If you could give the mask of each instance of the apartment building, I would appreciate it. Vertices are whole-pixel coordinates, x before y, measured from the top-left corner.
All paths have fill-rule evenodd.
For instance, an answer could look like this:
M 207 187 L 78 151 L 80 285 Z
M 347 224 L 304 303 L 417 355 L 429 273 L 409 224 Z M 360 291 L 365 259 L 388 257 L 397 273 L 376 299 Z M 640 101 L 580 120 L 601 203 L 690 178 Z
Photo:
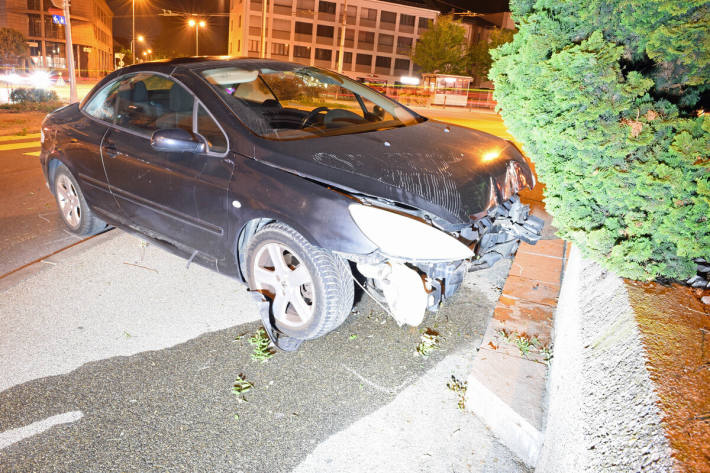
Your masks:
M 50 0 L 0 0 L 0 26 L 14 29 L 22 33 L 27 39 L 31 65 L 61 70 L 66 68 L 65 26 L 55 21 L 54 16 L 49 9 L 57 10 Z M 71 0 L 71 19 L 73 50 L 78 77 L 100 77 L 113 69 L 113 31 L 112 26 L 113 12 L 104 0 Z
M 379 81 L 398 82 L 402 76 L 410 76 L 416 73 L 416 68 L 412 63 L 410 57 L 419 35 L 433 24 L 439 12 L 404 2 L 368 0 L 231 0 L 229 29 L 228 52 L 231 56 L 262 57 L 262 47 L 263 1 L 267 1 L 266 28 L 264 51 L 266 58 L 285 60 L 337 70 L 343 19 L 346 23 L 343 60 L 343 73 L 351 77 Z

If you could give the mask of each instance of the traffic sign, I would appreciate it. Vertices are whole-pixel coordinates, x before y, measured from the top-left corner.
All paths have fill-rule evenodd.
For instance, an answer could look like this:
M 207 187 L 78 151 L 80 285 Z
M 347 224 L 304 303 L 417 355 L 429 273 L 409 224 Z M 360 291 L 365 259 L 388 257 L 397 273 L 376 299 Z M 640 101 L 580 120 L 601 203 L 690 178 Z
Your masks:
M 53 23 L 55 24 L 64 25 L 66 24 L 66 20 L 64 16 L 60 15 L 52 15 Z

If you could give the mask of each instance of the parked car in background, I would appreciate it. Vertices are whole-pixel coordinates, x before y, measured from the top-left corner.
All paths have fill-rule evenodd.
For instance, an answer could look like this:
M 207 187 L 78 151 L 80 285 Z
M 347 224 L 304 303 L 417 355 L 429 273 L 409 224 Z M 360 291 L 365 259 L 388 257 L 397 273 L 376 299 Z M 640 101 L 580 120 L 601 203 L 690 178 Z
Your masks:
M 432 121 L 357 82 L 327 70 L 284 62 L 250 59 L 186 58 L 130 66 L 108 75 L 81 101 L 51 113 L 42 124 L 42 167 L 66 225 L 76 234 L 92 234 L 112 225 L 139 234 L 188 259 L 238 279 L 266 301 L 262 318 L 269 334 L 279 346 L 293 348 L 301 341 L 319 337 L 341 325 L 353 306 L 354 279 L 364 281 L 367 292 L 383 300 L 398 324 L 419 325 L 427 310 L 435 310 L 458 289 L 467 270 L 485 268 L 514 252 L 519 240 L 535 243 L 543 226 L 516 197 L 519 190 L 536 185 L 528 161 L 512 143 L 482 132 Z

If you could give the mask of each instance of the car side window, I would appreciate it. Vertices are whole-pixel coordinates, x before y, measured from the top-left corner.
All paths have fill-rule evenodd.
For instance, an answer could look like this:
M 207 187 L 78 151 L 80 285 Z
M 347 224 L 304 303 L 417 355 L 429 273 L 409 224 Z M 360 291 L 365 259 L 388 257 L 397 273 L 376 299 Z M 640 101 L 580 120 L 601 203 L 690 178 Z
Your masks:
M 222 131 L 208 112 L 204 109 L 202 105 L 199 105 L 197 117 L 197 132 L 206 139 L 209 151 L 216 153 L 223 153 L 227 151 L 227 141 Z
M 182 128 L 191 132 L 194 98 L 185 88 L 168 78 L 160 75 L 148 73 L 139 73 L 121 82 L 118 88 L 116 103 L 116 117 L 115 124 L 136 131 L 151 134 L 158 129 L 173 128 Z
M 97 119 L 113 123 L 115 118 L 115 104 L 117 96 L 117 92 L 121 82 L 119 79 L 106 86 L 91 98 L 89 102 L 85 105 L 84 110 L 86 113 Z

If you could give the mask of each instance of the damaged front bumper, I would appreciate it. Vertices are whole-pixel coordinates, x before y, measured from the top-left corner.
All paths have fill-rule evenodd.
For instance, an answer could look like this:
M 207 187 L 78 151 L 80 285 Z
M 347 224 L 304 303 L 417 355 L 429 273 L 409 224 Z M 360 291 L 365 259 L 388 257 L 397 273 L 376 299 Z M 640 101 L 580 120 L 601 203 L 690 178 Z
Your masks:
M 521 203 L 517 195 L 489 210 L 486 215 L 458 232 L 459 240 L 470 248 L 476 256 L 470 259 L 450 261 L 426 261 L 387 257 L 378 252 L 365 258 L 349 256 L 366 280 L 365 290 L 376 300 L 387 304 L 390 313 L 400 326 L 404 324 L 416 326 L 421 323 L 427 310 L 436 311 L 442 302 L 453 295 L 463 282 L 465 273 L 489 268 L 501 259 L 513 256 L 521 240 L 532 245 L 540 239 L 544 221 L 530 214 L 529 207 Z

